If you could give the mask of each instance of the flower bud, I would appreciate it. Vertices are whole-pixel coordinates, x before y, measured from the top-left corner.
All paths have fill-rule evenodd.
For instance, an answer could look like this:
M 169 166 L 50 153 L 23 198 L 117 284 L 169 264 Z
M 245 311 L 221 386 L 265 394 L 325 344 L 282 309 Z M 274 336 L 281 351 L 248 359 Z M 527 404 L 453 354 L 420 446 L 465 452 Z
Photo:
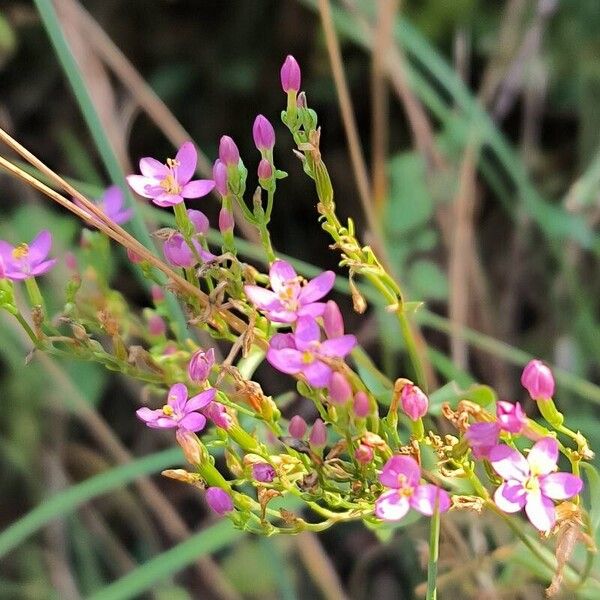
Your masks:
M 227 411 L 225 406 L 219 402 L 213 401 L 206 407 L 202 411 L 205 415 L 208 418 L 218 427 L 227 431 L 232 426 L 233 420 L 231 416 Z
M 281 78 L 281 84 L 284 92 L 288 93 L 290 91 L 299 91 L 301 83 L 301 73 L 299 65 L 294 57 L 288 54 L 281 68 L 280 74 Z
M 227 167 L 221 160 L 217 159 L 214 164 L 212 172 L 213 178 L 215 182 L 215 188 L 219 194 L 223 197 L 227 196 L 228 192 L 228 187 L 227 180 L 228 182 Z
M 355 416 L 359 418 L 364 418 L 369 415 L 370 409 L 370 404 L 369 399 L 366 393 L 362 391 L 358 391 L 354 397 L 353 408 Z
M 407 383 L 402 388 L 400 397 L 402 409 L 412 421 L 416 421 L 424 416 L 427 412 L 429 403 L 427 397 L 419 387 L 411 383 Z
M 75 256 L 72 252 L 66 252 L 64 256 L 65 262 L 65 264 L 69 270 L 74 271 L 78 271 L 78 265 L 77 260 Z M 2 266 L 0 263 L 0 268 L 2 268 Z
M 473 456 L 477 459 L 486 458 L 491 450 L 498 444 L 500 429 L 499 425 L 494 422 L 479 422 L 471 425 L 465 434 L 465 438 L 467 439 L 472 450 Z
M 221 516 L 233 511 L 234 507 L 233 501 L 230 495 L 222 489 L 217 487 L 209 487 L 206 491 L 205 498 L 208 505 L 214 512 Z
M 210 348 L 206 351 L 200 349 L 193 354 L 188 365 L 188 376 L 193 381 L 200 382 L 205 381 L 208 377 L 215 362 L 215 355 L 214 348 Z
M 265 151 L 272 150 L 275 144 L 275 133 L 272 125 L 267 118 L 260 114 L 256 118 L 253 125 L 253 137 L 255 145 L 260 152 Z
M 359 463 L 363 464 L 367 464 L 373 461 L 374 455 L 373 448 L 365 444 L 360 444 L 356 450 L 354 454 L 355 458 Z
M 496 406 L 497 420 L 502 430 L 515 434 L 520 433 L 523 429 L 527 422 L 527 418 L 519 402 L 514 403 L 503 401 L 498 401 Z
M 208 218 L 199 210 L 189 209 L 187 212 L 188 217 L 192 223 L 197 234 L 206 234 L 210 227 Z
M 314 423 L 309 437 L 309 441 L 311 445 L 317 448 L 325 447 L 327 440 L 327 431 L 325 425 L 321 419 L 317 418 Z
M 164 301 L 165 297 L 165 296 L 164 292 L 161 287 L 157 285 L 153 285 L 151 288 L 151 293 L 152 301 L 156 304 L 160 303 L 160 302 Z
M 306 433 L 307 429 L 307 424 L 305 420 L 300 416 L 296 415 L 289 421 L 288 429 L 290 436 L 296 439 L 302 439 Z
M 307 108 L 307 104 L 306 93 L 303 91 L 298 94 L 297 101 L 297 107 L 300 108 Z
M 342 315 L 338 305 L 332 299 L 326 302 L 325 309 L 323 313 L 323 326 L 326 334 L 329 339 L 332 339 L 340 337 L 344 335 L 344 324 Z
M 252 475 L 255 480 L 264 483 L 271 483 L 276 475 L 275 469 L 271 465 L 267 463 L 256 463 L 252 465 Z
M 239 162 L 240 158 L 238 147 L 230 136 L 225 135 L 221 137 L 219 147 L 219 160 L 226 166 L 237 166 Z
M 340 372 L 334 372 L 330 380 L 328 387 L 330 400 L 335 404 L 345 404 L 352 396 L 352 389 L 346 378 Z
M 257 171 L 259 179 L 262 180 L 271 179 L 273 172 L 272 167 L 270 163 L 267 159 L 262 159 L 259 164 Z
M 219 213 L 219 219 L 218 221 L 220 233 L 224 234 L 232 231 L 234 227 L 234 220 L 233 215 L 227 208 L 223 207 Z
M 179 233 L 175 233 L 166 240 L 163 246 L 163 252 L 166 259 L 173 266 L 185 268 L 189 268 L 195 265 L 197 261 L 192 251 L 182 235 Z M 194 245 L 196 246 L 199 252 L 200 248 L 197 242 L 193 240 Z
M 153 314 L 148 318 L 148 330 L 151 336 L 160 336 L 165 335 L 167 329 L 164 321 L 159 315 Z
M 193 465 L 197 465 L 202 463 L 202 455 L 199 443 L 197 437 L 194 433 L 179 427 L 176 432 L 176 439 L 183 451 L 185 457 L 188 462 Z
M 545 400 L 553 397 L 555 388 L 555 382 L 550 368 L 540 361 L 536 359 L 529 362 L 525 367 L 522 373 L 521 380 L 522 385 L 529 393 L 532 399 L 537 400 Z

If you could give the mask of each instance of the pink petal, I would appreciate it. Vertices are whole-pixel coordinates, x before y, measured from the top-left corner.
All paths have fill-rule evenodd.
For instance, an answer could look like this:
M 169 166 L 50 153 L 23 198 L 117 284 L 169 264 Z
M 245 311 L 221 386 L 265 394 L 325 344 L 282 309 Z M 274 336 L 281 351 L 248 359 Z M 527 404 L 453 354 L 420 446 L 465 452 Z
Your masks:
M 327 294 L 333 287 L 335 279 L 335 274 L 331 271 L 326 271 L 310 281 L 306 286 L 302 288 L 299 298 L 302 304 L 307 304 L 319 300 Z
M 294 374 L 298 373 L 306 366 L 303 360 L 303 353 L 295 349 L 289 348 L 278 349 L 270 348 L 267 353 L 266 358 L 271 365 L 283 373 Z
M 117 224 L 121 224 L 125 223 L 131 219 L 133 215 L 133 209 L 125 209 L 111 215 L 109 215 L 113 221 L 113 222 Z
M 553 472 L 556 468 L 558 457 L 558 443 L 556 439 L 551 437 L 545 437 L 535 443 L 528 455 L 527 459 L 532 474 L 539 475 L 545 475 Z
M 188 395 L 187 387 L 182 383 L 178 383 L 173 385 L 170 389 L 168 393 L 167 403 L 175 412 L 180 414 L 184 412 L 187 399 Z
M 274 309 L 272 308 L 268 310 L 267 315 L 270 321 L 280 323 L 292 323 L 297 320 L 298 315 L 294 312 L 284 310 Z
M 396 521 L 402 519 L 407 513 L 410 507 L 407 497 L 401 495 L 395 490 L 391 490 L 383 493 L 377 500 L 375 506 L 375 515 L 379 518 L 386 521 Z
M 144 197 L 149 198 L 153 198 L 154 194 L 150 193 L 147 188 L 155 186 L 154 180 L 141 175 L 128 175 L 126 178 L 128 183 L 133 190 L 138 194 Z
M 296 278 L 297 275 L 293 267 L 285 261 L 281 260 L 276 260 L 272 265 L 269 272 L 269 276 L 272 289 L 277 293 L 283 290 L 287 282 Z
M 169 168 L 164 164 L 152 157 L 145 157 L 140 160 L 139 165 L 140 171 L 145 178 L 149 178 L 153 180 L 163 180 L 169 173 Z
M 3 240 L 0 240 L 0 256 L 9 262 L 12 258 L 12 251 L 15 249 L 12 245 L 7 242 Z
M 262 310 L 267 310 L 272 306 L 282 307 L 281 306 L 279 299 L 275 293 L 264 288 L 254 285 L 245 285 L 244 290 L 249 300 L 258 308 Z
M 159 206 L 164 207 L 173 206 L 182 202 L 183 202 L 183 196 L 171 194 L 164 192 L 152 198 L 153 203 Z
M 182 197 L 190 199 L 195 198 L 199 198 L 205 196 L 212 191 L 215 185 L 214 180 L 207 180 L 203 179 L 201 180 L 197 180 L 191 181 L 183 186 L 181 193 Z
M 209 404 L 214 400 L 216 393 L 216 389 L 211 388 L 198 394 L 189 399 L 185 405 L 185 409 L 184 409 L 186 413 L 199 410 L 203 408 Z
M 156 421 L 160 417 L 165 415 L 161 409 L 153 410 L 147 407 L 142 407 L 135 412 L 138 418 L 147 423 Z
M 357 343 L 356 336 L 347 334 L 341 337 L 325 341 L 321 343 L 319 353 L 325 356 L 332 357 L 336 357 L 343 358 L 353 350 Z
M 196 233 L 203 234 L 207 233 L 210 227 L 209 221 L 205 214 L 201 211 L 193 209 L 190 209 L 187 211 L 188 217 L 194 226 Z
M 583 482 L 580 477 L 569 473 L 558 472 L 546 475 L 539 478 L 540 486 L 542 494 L 554 500 L 564 500 L 572 497 L 578 494 L 581 490 L 583 486 Z
M 553 502 L 548 498 L 539 493 L 535 494 L 529 493 L 527 497 L 525 508 L 526 513 L 531 523 L 539 530 L 545 532 L 549 531 L 554 525 L 556 518 L 555 508 Z
M 496 472 L 505 480 L 514 480 L 523 482 L 529 475 L 529 465 L 526 459 L 517 451 L 506 445 L 498 445 L 490 450 L 489 455 L 489 460 Z
M 185 185 L 193 176 L 196 169 L 197 161 L 197 152 L 193 142 L 188 141 L 181 146 L 176 155 L 176 160 L 179 164 L 177 167 L 177 180 L 180 185 Z M 188 197 L 197 197 L 195 196 L 185 196 Z
M 409 501 L 412 508 L 424 515 L 429 516 L 433 515 L 437 503 L 437 509 L 440 514 L 448 511 L 451 505 L 450 497 L 445 490 L 432 484 L 424 484 L 418 486 L 415 490 Z
M 41 275 L 47 272 L 57 263 L 57 259 L 51 259 L 46 261 L 42 262 L 31 269 L 31 275 L 36 276 Z
M 270 347 L 274 349 L 291 348 L 295 349 L 295 343 L 293 334 L 289 333 L 284 334 L 280 333 L 274 335 L 271 339 L 269 343 Z
M 415 459 L 409 456 L 398 455 L 394 455 L 386 462 L 380 475 L 379 480 L 384 486 L 392 488 L 398 488 L 406 486 L 415 488 L 419 483 L 421 470 Z
M 107 188 L 104 193 L 101 200 L 102 208 L 107 215 L 111 216 L 119 212 L 123 205 L 124 195 L 120 187 L 116 185 L 112 185 Z
M 29 258 L 32 262 L 42 260 L 46 258 L 50 251 L 52 243 L 52 234 L 47 230 L 42 230 L 32 241 L 29 245 Z
M 300 307 L 297 312 L 297 316 L 309 316 L 313 318 L 321 317 L 324 313 L 326 304 L 321 302 L 314 302 Z
M 201 430 L 205 427 L 206 423 L 206 416 L 196 412 L 192 412 L 185 415 L 179 422 L 179 426 L 182 428 L 192 432 L 196 432 Z
M 320 330 L 316 321 L 310 317 L 300 317 L 297 321 L 296 328 L 294 334 L 296 345 L 299 350 L 305 350 L 314 347 L 314 343 L 320 339 Z
M 170 429 L 178 427 L 178 422 L 174 419 L 172 417 L 168 417 L 163 415 L 163 416 L 159 417 L 154 421 L 148 422 L 147 425 L 152 428 L 163 429 Z
M 328 385 L 331 378 L 332 372 L 331 368 L 323 362 L 316 360 L 304 368 L 302 370 L 307 380 L 312 387 L 319 388 L 325 387 Z
M 511 513 L 517 512 L 522 509 L 526 501 L 526 491 L 520 482 L 511 481 L 502 484 L 496 491 L 494 495 L 494 501 L 499 508 L 504 512 Z

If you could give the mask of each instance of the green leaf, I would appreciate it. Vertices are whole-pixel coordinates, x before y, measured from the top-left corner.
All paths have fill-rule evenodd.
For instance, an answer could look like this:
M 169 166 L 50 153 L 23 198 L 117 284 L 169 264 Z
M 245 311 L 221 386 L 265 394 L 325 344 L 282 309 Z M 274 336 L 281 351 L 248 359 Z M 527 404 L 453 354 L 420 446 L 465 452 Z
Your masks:
M 588 493 L 590 505 L 589 518 L 590 516 L 590 535 L 595 539 L 598 528 L 600 524 L 600 475 L 595 467 L 589 463 L 581 462 L 581 467 L 585 473 L 587 484 Z
M 468 388 L 464 393 L 464 398 L 484 407 L 496 402 L 497 396 L 494 390 L 489 386 L 480 384 L 476 384 Z
M 423 258 L 412 263 L 407 274 L 407 284 L 411 291 L 412 295 L 422 298 L 426 298 L 438 300 L 445 299 L 448 294 L 448 282 L 445 274 L 438 265 L 431 261 Z

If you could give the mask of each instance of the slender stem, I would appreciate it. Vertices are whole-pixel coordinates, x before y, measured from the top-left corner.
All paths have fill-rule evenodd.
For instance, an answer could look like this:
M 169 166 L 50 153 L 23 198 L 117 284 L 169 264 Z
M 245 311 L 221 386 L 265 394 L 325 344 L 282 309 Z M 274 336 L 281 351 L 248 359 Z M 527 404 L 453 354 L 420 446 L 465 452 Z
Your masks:
M 18 312 L 14 315 L 15 317 L 29 337 L 33 343 L 39 349 L 41 346 L 40 342 L 28 323 L 21 314 L 22 313 Z
M 428 568 L 427 589 L 426 600 L 437 600 L 437 575 L 439 551 L 440 520 L 439 501 L 436 496 L 435 508 L 431 518 L 430 528 L 429 551 Z
M 31 302 L 34 307 L 39 306 L 42 310 L 45 316 L 46 313 L 44 300 L 38 285 L 34 277 L 29 278 L 25 279 L 25 284 L 28 295 Z

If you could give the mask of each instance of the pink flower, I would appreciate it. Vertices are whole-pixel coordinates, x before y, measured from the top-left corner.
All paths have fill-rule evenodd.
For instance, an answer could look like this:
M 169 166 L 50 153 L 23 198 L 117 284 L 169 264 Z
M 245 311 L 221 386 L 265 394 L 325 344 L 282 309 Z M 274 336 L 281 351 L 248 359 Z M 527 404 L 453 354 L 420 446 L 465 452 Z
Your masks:
M 148 319 L 148 331 L 151 336 L 162 336 L 166 333 L 167 329 L 165 321 L 157 314 L 152 314 Z
M 132 208 L 126 209 L 123 208 L 124 200 L 124 194 L 120 187 L 116 185 L 107 187 L 102 196 L 96 203 L 99 209 L 103 211 L 110 220 L 117 224 L 123 224 L 130 220 L 133 214 Z M 76 197 L 74 200 L 75 204 L 84 210 L 90 217 L 92 221 L 98 222 L 97 217 L 88 212 L 79 200 Z
M 260 113 L 256 118 L 253 125 L 253 137 L 255 145 L 259 151 L 267 151 L 272 150 L 275 144 L 275 132 L 273 127 L 269 120 Z
M 274 479 L 276 475 L 275 469 L 271 465 L 267 463 L 256 463 L 252 465 L 252 475 L 255 480 L 264 483 L 271 483 Z
M 495 422 L 479 422 L 471 425 L 465 434 L 465 438 L 467 439 L 472 450 L 473 455 L 475 459 L 488 458 L 490 451 L 498 445 L 500 430 L 500 426 Z
M 515 434 L 521 433 L 527 422 L 527 418 L 519 402 L 513 403 L 505 401 L 498 401 L 496 406 L 498 422 L 502 430 Z
M 494 499 L 497 506 L 503 511 L 509 513 L 518 512 L 524 507 L 530 522 L 540 531 L 547 532 L 553 527 L 556 517 L 553 500 L 565 500 L 578 494 L 583 486 L 582 479 L 570 473 L 557 472 L 558 444 L 555 438 L 547 437 L 538 441 L 531 449 L 526 459 L 517 451 L 505 445 L 500 445 L 491 450 L 489 459 L 494 469 L 505 481 L 495 492 Z
M 294 57 L 288 54 L 281 68 L 280 77 L 281 75 L 281 84 L 284 92 L 295 91 L 297 92 L 300 88 L 301 82 L 301 73 L 299 65 Z
M 554 394 L 555 384 L 551 369 L 541 361 L 536 359 L 529 362 L 525 367 L 522 373 L 521 380 L 522 385 L 529 393 L 532 399 L 537 400 L 551 399 Z
M 23 280 L 44 274 L 50 270 L 56 263 L 56 259 L 46 260 L 52 246 L 52 237 L 49 231 L 43 230 L 36 236 L 30 244 L 22 243 L 14 247 L 4 240 L 0 240 L 0 262 L 3 265 L 4 277 L 13 280 Z
M 307 423 L 300 415 L 296 415 L 291 418 L 288 427 L 289 435 L 298 440 L 303 438 L 306 433 L 307 429 Z
M 198 260 L 188 244 L 180 233 L 176 232 L 167 239 L 163 246 L 163 252 L 165 257 L 170 264 L 177 267 L 188 268 L 192 267 L 198 263 Z M 213 254 L 203 249 L 195 239 L 192 239 L 192 243 L 197 253 L 202 261 L 207 262 L 215 258 Z
M 420 467 L 414 458 L 407 456 L 395 455 L 386 462 L 378 480 L 386 487 L 390 489 L 382 493 L 376 501 L 375 510 L 375 515 L 379 518 L 386 521 L 398 521 L 406 515 L 411 507 L 422 514 L 429 516 L 433 514 L 437 503 L 438 512 L 442 513 L 448 511 L 451 503 L 448 493 L 444 490 L 432 484 L 420 484 Z
M 166 165 L 153 158 L 147 157 L 141 159 L 139 165 L 141 175 L 127 175 L 127 181 L 134 191 L 143 197 L 151 199 L 157 205 L 163 207 L 177 205 L 186 199 L 204 197 L 214 188 L 214 180 L 192 180 L 197 165 L 197 152 L 192 142 L 185 142 L 177 152 L 175 159 L 168 159 Z
M 219 515 L 222 516 L 234 510 L 234 505 L 230 495 L 222 489 L 218 487 L 209 487 L 206 491 L 205 498 L 207 503 L 212 510 Z
M 302 373 L 313 387 L 324 387 L 328 385 L 332 375 L 332 368 L 327 364 L 331 358 L 343 358 L 352 351 L 356 344 L 356 339 L 354 335 L 346 335 L 336 338 L 320 341 L 320 330 L 318 324 L 312 317 L 304 316 L 298 318 L 295 332 L 291 334 L 276 334 L 271 340 L 267 356 L 269 363 L 281 372 L 292 374 Z
M 146 407 L 142 407 L 136 411 L 136 415 L 150 428 L 179 428 L 194 432 L 202 430 L 206 424 L 206 417 L 197 411 L 208 406 L 214 399 L 217 390 L 212 388 L 188 399 L 188 391 L 185 385 L 181 383 L 177 383 L 170 388 L 167 399 L 167 403 L 160 409 L 153 410 Z
M 317 301 L 324 297 L 332 288 L 335 280 L 335 274 L 331 271 L 324 272 L 304 285 L 290 264 L 282 260 L 276 260 L 271 267 L 269 275 L 272 291 L 253 285 L 247 285 L 243 288 L 251 302 L 259 309 L 265 311 L 267 316 L 271 321 L 287 323 L 291 323 L 301 316 L 309 315 L 313 317 L 321 316 L 325 309 L 325 304 Z
M 427 413 L 429 403 L 428 398 L 422 390 L 417 386 L 408 382 L 402 389 L 400 397 L 402 408 L 403 410 L 411 420 L 416 421 Z
M 188 365 L 188 376 L 192 381 L 201 382 L 207 379 L 215 362 L 215 353 L 214 348 L 210 348 L 206 351 L 199 349 L 193 354 Z

